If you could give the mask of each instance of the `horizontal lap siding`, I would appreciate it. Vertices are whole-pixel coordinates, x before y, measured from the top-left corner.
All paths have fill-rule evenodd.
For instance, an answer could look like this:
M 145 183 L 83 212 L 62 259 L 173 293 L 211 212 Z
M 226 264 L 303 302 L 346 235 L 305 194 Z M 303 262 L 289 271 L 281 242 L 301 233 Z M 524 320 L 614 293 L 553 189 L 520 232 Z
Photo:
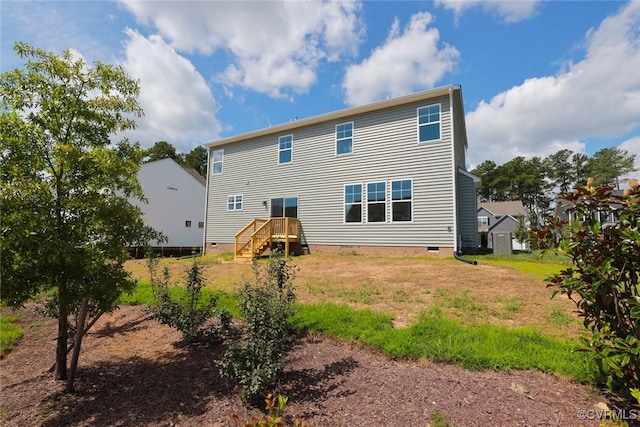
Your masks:
M 442 142 L 417 144 L 416 107 L 435 103 L 430 101 L 402 106 L 302 128 L 288 132 L 231 144 L 224 147 L 224 174 L 210 177 L 210 198 L 208 206 L 207 242 L 231 243 L 236 232 L 254 218 L 267 218 L 270 212 L 261 202 L 274 197 L 299 196 L 299 216 L 306 241 L 311 244 L 344 245 L 435 246 L 454 246 L 453 228 L 454 224 L 453 205 L 454 194 L 452 165 L 451 130 L 448 97 L 436 100 L 442 103 Z M 387 181 L 387 215 L 390 222 L 390 180 L 413 179 L 413 223 L 343 224 L 344 185 L 362 183 L 364 188 L 368 182 Z M 335 124 L 354 121 L 354 154 L 335 156 Z M 293 134 L 293 164 L 277 165 L 278 136 Z M 244 194 L 244 208 L 243 212 L 226 212 L 226 197 L 232 194 Z

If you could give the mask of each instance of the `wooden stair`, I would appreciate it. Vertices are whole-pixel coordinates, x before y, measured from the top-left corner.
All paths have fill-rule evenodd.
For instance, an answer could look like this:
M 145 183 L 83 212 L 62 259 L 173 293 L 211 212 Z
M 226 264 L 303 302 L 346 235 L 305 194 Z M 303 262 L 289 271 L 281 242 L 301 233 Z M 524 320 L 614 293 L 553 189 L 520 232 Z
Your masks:
M 289 254 L 289 247 L 290 243 L 299 242 L 299 219 L 285 217 L 284 218 L 254 219 L 235 235 L 234 256 L 236 258 L 252 259 L 261 255 L 269 248 L 273 247 L 274 243 L 283 242 L 285 245 L 285 253 Z

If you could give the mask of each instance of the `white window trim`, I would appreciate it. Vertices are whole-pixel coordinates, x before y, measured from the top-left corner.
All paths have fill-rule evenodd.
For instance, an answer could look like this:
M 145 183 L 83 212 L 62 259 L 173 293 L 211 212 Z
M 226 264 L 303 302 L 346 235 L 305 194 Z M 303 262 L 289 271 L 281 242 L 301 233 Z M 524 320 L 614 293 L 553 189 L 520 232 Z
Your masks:
M 224 171 L 224 149 L 214 149 L 211 156 L 212 161 L 210 162 L 212 163 L 211 168 L 211 175 L 222 175 Z M 215 160 L 215 153 L 220 151 L 221 155 L 221 160 L 217 162 Z M 220 172 L 215 172 L 215 166 L 218 162 L 221 165 Z
M 426 144 L 435 142 L 442 141 L 442 118 L 443 114 L 442 103 L 434 103 L 432 104 L 424 105 L 416 108 L 417 141 L 418 144 Z M 435 123 L 438 123 L 439 129 L 439 138 L 423 141 L 420 140 L 420 131 L 421 125 L 419 121 L 419 109 L 435 106 L 435 105 L 439 105 L 439 118 L 438 122 L 436 122 L 428 123 L 429 126 Z
M 285 214 L 286 208 L 286 199 L 291 199 L 295 198 L 297 201 L 296 207 L 298 216 L 295 218 L 299 219 L 300 217 L 300 197 L 297 195 L 288 195 L 286 196 L 282 196 L 270 197 L 269 200 L 269 217 L 271 217 L 271 212 L 272 200 L 277 199 L 282 199 L 283 201 L 283 215 Z M 275 217 L 278 218 L 282 218 L 280 217 Z
M 277 161 L 278 165 L 285 165 L 293 163 L 294 155 L 293 151 L 294 143 L 293 134 L 289 134 L 285 135 L 282 135 L 278 137 L 278 154 Z M 284 150 L 280 148 L 281 138 L 291 137 L 291 148 L 289 149 L 284 149 Z M 288 162 L 280 162 L 280 153 L 283 151 L 288 151 L 286 150 L 290 150 L 291 154 L 291 160 Z
M 390 207 L 390 223 L 406 224 L 413 223 L 415 218 L 414 214 L 415 200 L 415 190 L 413 178 L 402 178 L 398 179 L 394 179 L 389 181 Z M 407 181 L 407 180 L 411 182 L 411 221 L 393 221 L 393 207 L 394 201 L 392 197 L 392 183 L 399 181 Z M 403 202 L 403 200 L 399 200 L 396 202 Z
M 366 182 L 364 186 L 363 193 L 363 200 L 366 200 L 366 209 L 363 213 L 363 222 L 370 224 L 376 225 L 381 224 L 389 224 L 389 212 L 390 188 L 390 180 L 380 180 L 374 180 Z M 384 202 L 368 202 L 368 184 L 376 184 L 378 183 L 385 183 L 385 198 Z M 376 222 L 369 222 L 368 217 L 369 203 L 376 204 L 385 204 L 385 220 Z
M 342 201 L 343 224 L 365 224 L 365 218 L 366 220 L 363 203 L 364 199 L 363 194 L 364 196 L 364 187 L 362 183 L 348 183 L 343 185 L 343 189 L 341 197 Z M 346 191 L 346 186 L 352 186 L 355 185 L 361 185 L 361 199 L 360 203 L 361 209 L 361 220 L 358 222 L 347 222 L 346 219 L 346 209 L 345 209 L 348 204 L 345 199 Z M 359 203 L 351 203 L 348 205 L 355 205 Z
M 354 121 L 347 122 L 343 122 L 335 124 L 335 130 L 334 134 L 335 136 L 334 155 L 340 157 L 353 155 L 355 150 L 355 128 Z M 347 124 L 351 124 L 352 133 L 351 140 L 351 151 L 347 153 L 338 153 L 338 143 L 346 138 L 339 139 L 337 134 L 338 132 L 338 126 Z
M 226 203 L 227 211 L 230 212 L 235 212 L 242 211 L 244 208 L 244 199 L 243 194 L 233 194 L 227 196 Z M 241 199 L 240 203 L 241 205 L 240 209 L 236 209 L 235 207 L 237 203 L 237 198 L 240 197 Z M 229 209 L 229 199 L 232 198 L 233 196 L 233 209 Z

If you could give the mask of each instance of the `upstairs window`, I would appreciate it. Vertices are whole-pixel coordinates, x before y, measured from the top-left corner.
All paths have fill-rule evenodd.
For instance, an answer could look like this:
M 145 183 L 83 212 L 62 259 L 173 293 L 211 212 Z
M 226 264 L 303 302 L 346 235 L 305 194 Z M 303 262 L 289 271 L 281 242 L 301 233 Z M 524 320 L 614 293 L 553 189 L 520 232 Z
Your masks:
M 386 183 L 384 182 L 367 183 L 367 223 L 380 222 L 386 222 Z
M 212 167 L 211 171 L 212 175 L 222 174 L 223 172 L 224 149 L 216 149 L 218 150 L 213 150 L 212 159 Z
M 230 211 L 238 211 L 242 210 L 243 206 L 243 196 L 241 195 L 230 195 L 228 196 L 227 205 L 227 210 Z
M 486 216 L 479 216 L 478 219 L 478 226 L 482 227 L 483 226 L 488 226 L 489 224 L 488 217 Z
M 412 180 L 407 180 L 391 181 L 392 209 L 392 222 L 412 221 Z
M 362 222 L 362 184 L 354 184 L 352 185 L 345 185 L 344 192 L 344 200 L 345 206 L 344 221 L 347 223 L 358 223 Z
M 349 122 L 336 125 L 336 155 L 348 154 L 353 152 L 353 122 Z
M 417 109 L 418 121 L 418 126 L 419 142 L 425 142 L 437 140 L 441 139 L 441 108 L 440 103 L 423 107 Z
M 292 163 L 293 136 L 291 135 L 284 136 L 279 137 L 278 150 L 278 163 L 283 164 Z

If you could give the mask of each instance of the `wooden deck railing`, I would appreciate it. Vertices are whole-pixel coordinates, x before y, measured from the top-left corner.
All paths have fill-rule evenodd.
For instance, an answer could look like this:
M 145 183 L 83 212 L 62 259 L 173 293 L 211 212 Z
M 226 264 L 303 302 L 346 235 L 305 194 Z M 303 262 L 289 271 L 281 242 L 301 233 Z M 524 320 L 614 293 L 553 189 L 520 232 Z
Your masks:
M 235 240 L 234 251 L 235 257 L 250 257 L 252 258 L 261 254 L 275 242 L 285 242 L 285 253 L 289 254 L 289 244 L 295 242 L 299 241 L 299 234 L 300 228 L 298 218 L 284 218 L 254 219 L 235 235 Z

